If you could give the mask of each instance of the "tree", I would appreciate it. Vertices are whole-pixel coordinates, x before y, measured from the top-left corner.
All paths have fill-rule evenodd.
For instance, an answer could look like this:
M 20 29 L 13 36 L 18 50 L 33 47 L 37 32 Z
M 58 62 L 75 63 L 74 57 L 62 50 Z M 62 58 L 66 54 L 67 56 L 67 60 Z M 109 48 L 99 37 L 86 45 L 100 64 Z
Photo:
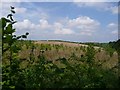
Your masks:
M 17 54 L 15 53 L 18 53 L 19 49 L 19 47 L 14 43 L 20 39 L 25 38 L 27 38 L 27 35 L 30 33 L 27 33 L 24 35 L 17 36 L 14 34 L 16 31 L 15 27 L 14 29 L 13 26 L 17 21 L 16 22 L 13 18 L 13 16 L 15 13 L 14 9 L 15 9 L 12 5 L 10 8 L 11 13 L 7 15 L 7 18 L 3 17 L 2 17 L 0 21 L 2 22 L 2 53 L 3 57 L 6 53 L 7 52 L 9 52 L 8 61 L 9 59 L 8 63 L 9 61 L 9 65 L 3 65 L 3 71 L 2 69 L 3 79 L 3 83 L 2 81 L 3 87 L 7 88 L 5 87 L 10 88 L 14 88 L 16 83 L 15 80 L 17 79 L 16 76 L 13 75 L 19 75 L 18 73 L 20 70 L 19 65 L 19 61 L 16 57 Z M 4 59 L 3 60 L 4 62 Z

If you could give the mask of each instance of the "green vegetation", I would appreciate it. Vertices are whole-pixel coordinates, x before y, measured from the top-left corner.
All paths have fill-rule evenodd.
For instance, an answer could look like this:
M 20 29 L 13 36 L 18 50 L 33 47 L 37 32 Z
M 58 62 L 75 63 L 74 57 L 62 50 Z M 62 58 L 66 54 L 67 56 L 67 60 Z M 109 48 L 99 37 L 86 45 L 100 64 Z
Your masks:
M 36 43 L 36 41 L 26 40 L 21 39 L 23 38 L 27 38 L 28 32 L 24 35 L 18 36 L 14 35 L 15 29 L 13 28 L 13 24 L 17 22 L 15 21 L 14 21 L 12 16 L 15 12 L 13 7 L 11 7 L 11 14 L 9 14 L 7 19 L 5 18 L 1 18 L 2 24 L 2 41 L 3 39 L 2 45 L 3 49 L 2 56 L 2 80 L 1 84 L 3 89 L 13 89 L 22 88 L 26 89 L 31 88 L 31 89 L 50 88 L 118 88 L 118 77 L 117 58 L 117 54 L 113 53 L 117 51 L 111 47 L 108 48 L 108 46 L 103 49 L 101 46 L 98 50 L 94 45 L 82 46 L 72 46 L 73 42 L 70 46 L 66 44 L 54 44 Z M 110 52 L 110 54 L 108 53 L 106 52 Z M 112 51 L 112 56 L 111 54 Z

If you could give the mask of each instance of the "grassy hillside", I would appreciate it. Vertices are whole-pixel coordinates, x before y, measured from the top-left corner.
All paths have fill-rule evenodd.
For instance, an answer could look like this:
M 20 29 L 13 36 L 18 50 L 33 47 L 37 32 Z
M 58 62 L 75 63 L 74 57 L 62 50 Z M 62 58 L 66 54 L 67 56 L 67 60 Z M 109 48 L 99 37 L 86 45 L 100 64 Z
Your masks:
M 64 58 L 68 59 L 74 56 L 76 58 L 72 61 L 79 62 L 80 62 L 81 57 L 84 57 L 87 51 L 87 47 L 90 45 L 74 43 L 70 42 L 54 41 L 34 41 L 33 43 L 34 47 L 34 51 L 32 52 L 34 55 L 35 60 L 37 61 L 39 55 L 41 55 L 41 54 L 45 56 L 48 61 L 53 61 L 51 62 L 57 63 L 57 59 L 60 58 Z M 95 62 L 99 64 L 103 63 L 102 65 L 107 68 L 112 68 L 117 65 L 118 59 L 118 55 L 116 51 L 113 51 L 112 54 L 104 48 L 102 47 L 94 46 L 93 44 L 93 46 L 95 50 Z M 24 45 L 19 46 L 22 48 L 20 52 L 19 53 L 18 57 L 21 59 L 22 59 L 26 61 L 29 59 L 31 51 L 31 46 L 29 41 L 23 41 Z M 43 53 L 40 52 L 44 51 L 43 52 Z M 108 48 L 107 46 L 106 48 Z
M 36 41 L 34 42 L 35 46 L 35 49 L 33 53 L 34 53 L 35 58 L 37 58 L 40 53 L 41 49 L 42 50 L 44 51 L 43 55 L 45 56 L 47 60 L 55 62 L 57 60 L 55 59 L 62 58 L 64 58 L 62 57 L 69 59 L 70 56 L 71 58 L 73 54 L 76 58 L 77 59 L 73 61 L 80 61 L 81 56 L 85 56 L 85 55 L 88 45 L 84 44 L 78 44 L 70 42 L 54 41 Z M 93 46 L 95 49 L 95 61 L 98 63 L 104 63 L 104 66 L 111 68 L 113 67 L 117 64 L 118 60 L 118 55 L 116 51 L 113 51 L 112 54 L 108 51 L 105 49 L 109 47 L 104 48 L 102 47 Z M 19 56 L 24 59 L 27 59 L 30 54 L 29 51 L 30 53 L 30 49 L 29 47 L 25 47 L 24 45 L 22 52 L 20 52 Z
M 80 87 L 84 88 L 101 87 L 110 87 L 108 88 L 114 87 L 118 87 L 113 83 L 116 82 L 117 84 L 117 75 L 118 71 L 117 67 L 118 61 L 118 55 L 116 51 L 117 50 L 112 50 L 112 55 L 111 53 L 111 49 L 113 49 L 109 47 L 110 50 L 107 50 L 108 47 L 105 48 L 92 45 L 75 43 L 69 42 L 49 41 L 25 41 L 21 40 L 23 41 L 18 41 L 15 43 L 17 46 L 19 50 L 19 52 L 14 54 L 16 59 L 15 63 L 19 63 L 17 67 L 20 67 L 21 70 L 22 68 L 24 72 L 22 73 L 24 78 L 27 83 L 25 87 L 29 87 L 33 88 L 33 87 L 37 88 L 38 87 L 43 87 L 45 88 L 50 87 L 54 88 L 57 87 L 58 88 L 63 87 L 61 88 L 70 87 Z M 3 57 L 3 64 L 6 65 L 4 66 L 9 65 L 9 50 Z M 43 76 L 44 79 L 41 79 L 46 81 L 42 82 L 41 81 L 40 77 L 37 82 L 36 80 L 38 78 L 36 75 L 43 75 L 45 75 L 44 74 L 48 76 Z M 97 79 L 98 77 L 97 84 L 96 81 L 90 81 L 92 80 L 88 77 L 91 77 L 91 75 L 94 76 L 93 79 Z M 84 83 L 78 82 L 77 81 L 82 75 L 82 79 L 81 77 L 80 82 L 83 78 Z M 29 83 L 30 78 L 27 77 L 31 77 L 32 80 L 34 80 L 33 83 Z M 41 85 L 43 84 L 47 84 L 46 85 L 40 86 L 38 84 L 38 82 L 41 82 Z M 107 76 L 111 74 L 112 74 L 112 81 L 111 78 L 110 80 L 111 76 Z M 101 74 L 103 78 L 101 80 L 100 77 Z M 102 83 L 105 81 L 103 80 L 109 80 L 105 82 L 107 83 Z M 41 69 L 43 69 L 43 72 L 40 73 Z M 65 75 L 69 74 L 71 76 L 70 77 Z M 34 82 L 37 86 L 35 86 L 33 84 Z M 96 85 L 92 85 L 93 82 Z M 57 69 L 61 71 L 56 71 Z M 71 80 L 75 80 L 76 81 L 71 81 Z M 66 79 L 68 79 L 68 83 L 67 81 Z M 55 74 L 52 76 L 50 75 Z M 93 72 L 94 74 L 94 75 L 92 74 Z M 89 74 L 88 75 L 88 76 L 85 75 Z M 22 84 L 24 81 L 23 79 L 23 81 Z M 63 81 L 65 82 L 60 82 Z M 67 69 L 67 73 L 66 71 Z M 90 73 L 89 71 L 90 69 Z M 57 78 L 56 76 L 57 74 Z M 113 80 L 114 78 L 114 82 Z M 56 81 L 56 85 L 55 83 Z M 90 87 L 89 85 L 90 83 Z

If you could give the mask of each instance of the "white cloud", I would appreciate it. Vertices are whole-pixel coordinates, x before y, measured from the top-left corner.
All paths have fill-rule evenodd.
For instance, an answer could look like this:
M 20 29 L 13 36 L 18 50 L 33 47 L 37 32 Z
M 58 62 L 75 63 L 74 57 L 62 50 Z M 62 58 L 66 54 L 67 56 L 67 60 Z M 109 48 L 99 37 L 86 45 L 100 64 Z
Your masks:
M 26 13 L 27 9 L 25 8 L 15 8 L 16 13 Z
M 28 30 L 26 31 L 35 30 L 33 31 L 38 30 L 44 30 L 52 28 L 51 27 L 51 25 L 49 25 L 48 21 L 43 19 L 40 20 L 38 24 L 35 24 L 30 21 L 31 20 L 26 19 L 20 22 L 18 22 L 13 26 L 19 30 L 24 30 L 22 31 Z
M 75 33 L 71 30 L 66 28 L 61 28 L 63 29 L 57 29 L 53 32 L 56 34 L 60 34 L 67 35 Z
M 91 17 L 84 16 L 79 17 L 74 19 L 67 19 L 65 22 L 67 23 L 62 22 L 64 23 L 60 22 L 54 22 L 50 24 L 48 21 L 49 20 L 41 19 L 40 18 L 39 23 L 35 24 L 30 21 L 31 20 L 26 19 L 22 21 L 15 24 L 15 27 L 20 30 L 25 30 L 23 31 L 28 30 L 26 31 L 30 30 L 33 31 L 37 30 L 38 32 L 38 30 L 42 32 L 47 31 L 53 33 L 53 34 L 66 35 L 73 34 L 86 35 L 90 36 L 91 35 L 98 30 L 100 24 L 99 22 L 95 20 L 90 18 Z M 52 29 L 52 32 L 51 31 Z
M 71 30 L 67 28 L 65 28 L 63 27 L 65 26 L 60 23 L 56 22 L 52 24 L 49 24 L 47 20 L 41 19 L 40 19 L 38 24 L 35 24 L 30 21 L 31 20 L 26 19 L 22 21 L 15 24 L 14 26 L 17 30 L 19 34 L 24 33 L 26 31 L 30 32 L 31 36 L 32 34 L 36 35 L 35 34 L 37 35 L 42 33 L 46 31 L 49 31 L 46 33 L 51 33 L 51 30 L 53 30 L 52 32 L 53 36 L 54 34 L 59 35 L 67 35 L 75 33 Z
M 72 27 L 74 26 L 74 27 L 78 26 L 79 28 L 79 24 L 81 27 L 82 25 L 86 26 L 90 27 L 88 26 L 94 26 L 92 25 L 96 26 L 100 24 L 99 22 L 94 20 L 89 17 L 85 16 L 81 16 L 75 19 L 69 20 L 68 24 Z
M 74 29 L 72 30 L 76 30 L 79 32 L 77 33 L 82 33 L 82 35 L 85 34 L 83 35 L 87 34 L 85 35 L 92 35 L 92 33 L 94 33 L 99 27 L 100 23 L 97 21 L 89 17 L 85 16 L 82 16 L 75 19 L 72 19 L 68 21 L 68 27 L 70 27 Z M 90 34 L 88 34 L 88 33 L 89 33 Z
M 55 22 L 54 25 L 55 29 L 58 29 L 59 27 L 59 29 L 63 27 L 64 26 L 60 23 L 59 22 Z
M 18 22 L 13 26 L 19 30 L 34 30 L 36 27 L 36 25 L 32 23 L 32 22 L 27 19 L 23 20 L 22 22 Z
M 111 34 L 118 34 L 118 24 L 114 23 L 109 23 L 107 26 L 107 27 Z
M 80 16 L 80 17 L 72 19 L 66 18 L 67 19 L 63 19 L 63 21 L 58 22 L 54 23 L 55 34 L 73 34 L 86 35 L 90 36 L 91 35 L 96 31 L 97 31 L 97 30 L 99 27 L 100 23 L 97 21 L 89 17 L 85 16 Z
M 50 26 L 48 22 L 49 21 L 42 19 L 38 22 L 40 22 L 39 26 L 40 24 L 39 28 L 42 29 L 50 29 L 51 28 L 51 24 Z
M 53 27 L 54 27 L 55 30 L 54 31 L 55 34 L 73 34 L 75 32 L 70 29 L 63 27 L 65 26 L 58 22 L 55 22 Z

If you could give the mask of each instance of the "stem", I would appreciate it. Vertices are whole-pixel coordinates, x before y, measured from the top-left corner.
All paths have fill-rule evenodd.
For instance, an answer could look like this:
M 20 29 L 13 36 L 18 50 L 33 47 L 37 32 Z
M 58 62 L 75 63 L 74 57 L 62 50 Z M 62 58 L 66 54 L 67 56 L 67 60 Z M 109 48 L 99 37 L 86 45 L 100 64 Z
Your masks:
M 10 47 L 10 58 L 9 56 L 10 62 L 10 77 L 12 77 L 12 54 L 11 45 Z M 11 85 L 12 81 L 10 78 L 10 83 Z

